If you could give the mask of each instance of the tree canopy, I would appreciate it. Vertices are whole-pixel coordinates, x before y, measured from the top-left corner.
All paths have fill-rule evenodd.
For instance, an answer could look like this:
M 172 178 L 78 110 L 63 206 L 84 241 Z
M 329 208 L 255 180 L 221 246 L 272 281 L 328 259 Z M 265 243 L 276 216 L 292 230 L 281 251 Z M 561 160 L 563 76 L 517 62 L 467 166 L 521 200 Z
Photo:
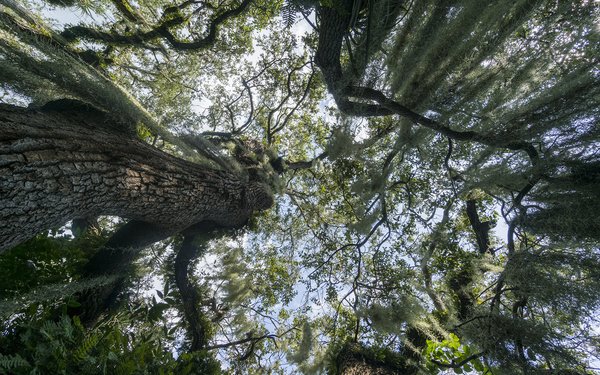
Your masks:
M 592 0 L 318 0 L 101 0 L 0 0 L 0 220 L 0 315 L 4 324 L 0 338 L 0 374 L 218 374 L 320 374 L 591 374 L 600 369 L 600 157 L 599 6 Z

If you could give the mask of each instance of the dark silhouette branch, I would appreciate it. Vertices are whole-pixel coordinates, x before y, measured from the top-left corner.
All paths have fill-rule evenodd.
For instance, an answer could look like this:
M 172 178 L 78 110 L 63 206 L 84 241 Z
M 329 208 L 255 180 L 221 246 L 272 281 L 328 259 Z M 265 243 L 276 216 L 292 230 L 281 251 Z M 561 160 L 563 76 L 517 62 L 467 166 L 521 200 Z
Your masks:
M 227 348 L 244 344 L 251 343 L 246 353 L 239 358 L 240 361 L 243 361 L 247 359 L 254 353 L 254 349 L 256 345 L 261 341 L 267 339 L 273 340 L 273 342 L 276 342 L 276 339 L 284 336 L 298 327 L 293 327 L 278 335 L 268 333 L 260 336 L 254 337 L 252 336 L 242 339 L 226 343 L 211 345 L 204 348 L 207 350 L 211 350 Z
M 261 336 L 255 337 L 250 337 L 243 339 L 238 340 L 227 343 L 218 344 L 212 345 L 206 347 L 206 350 L 212 350 L 226 348 L 243 344 L 250 342 L 254 343 L 263 339 L 268 338 L 275 337 L 275 335 L 271 334 L 266 334 Z
M 244 87 L 248 92 L 249 99 L 250 109 L 247 120 L 246 121 L 242 126 L 237 129 L 234 128 L 233 133 L 236 134 L 240 134 L 246 130 L 251 123 L 254 116 L 254 103 L 251 89 L 247 82 L 248 81 L 242 80 Z M 232 126 L 233 128 L 233 123 Z
M 69 41 L 73 41 L 79 39 L 86 39 L 94 41 L 98 41 L 113 45 L 126 46 L 134 46 L 146 48 L 145 43 L 161 38 L 167 41 L 173 49 L 180 51 L 189 51 L 205 49 L 213 45 L 218 35 L 218 29 L 226 21 L 243 13 L 248 7 L 253 0 L 244 0 L 236 8 L 230 9 L 222 13 L 213 19 L 208 27 L 208 33 L 202 38 L 190 41 L 183 41 L 178 39 L 169 29 L 179 26 L 186 22 L 187 18 L 180 15 L 173 16 L 170 12 L 165 12 L 165 16 L 170 16 L 160 24 L 153 27 L 150 31 L 133 33 L 128 35 L 124 34 L 112 33 L 106 32 L 83 26 L 75 26 L 67 28 L 61 33 L 62 37 Z
M 189 278 L 190 266 L 194 260 L 203 255 L 204 255 L 209 241 L 217 238 L 227 233 L 232 228 L 223 228 L 211 222 L 203 222 L 186 229 L 183 233 L 183 239 L 176 254 L 174 268 L 176 285 L 180 293 L 183 307 L 184 317 L 189 326 L 188 331 L 191 338 L 190 352 L 201 350 L 206 347 L 209 337 L 207 337 L 206 326 L 208 319 L 200 308 L 201 304 L 201 297 L 198 293 L 197 289 L 192 283 Z
M 285 167 L 286 170 L 292 170 L 307 169 L 313 167 L 315 162 L 326 159 L 328 157 L 328 153 L 327 152 L 323 152 L 313 159 L 312 160 L 304 161 L 290 162 L 286 162 Z
M 471 355 L 464 359 L 458 362 L 454 362 L 454 360 L 449 364 L 444 363 L 433 359 L 431 359 L 431 363 L 432 362 L 438 366 L 444 368 L 459 368 L 463 366 L 469 362 L 480 357 L 486 353 L 483 351 L 478 353 Z
M 520 150 L 526 152 L 533 166 L 539 162 L 539 154 L 532 144 L 518 140 L 513 140 L 506 134 L 486 134 L 473 131 L 458 131 L 436 121 L 417 113 L 388 97 L 381 91 L 368 87 L 356 86 L 352 84 L 352 77 L 344 73 L 340 62 L 342 43 L 345 35 L 349 32 L 353 1 L 345 1 L 336 8 L 320 7 L 318 12 L 321 24 L 317 51 L 315 55 L 315 63 L 322 71 L 324 79 L 340 110 L 349 115 L 363 117 L 397 115 L 409 119 L 415 123 L 433 130 L 442 135 L 454 140 L 475 142 L 498 148 L 506 148 L 512 150 Z
M 481 222 L 477 211 L 476 200 L 471 199 L 466 202 L 466 213 L 474 233 L 475 233 L 477 243 L 480 253 L 483 254 L 490 251 L 490 247 L 489 232 L 491 228 L 493 223 L 490 221 Z
M 199 350 L 205 346 L 207 341 L 206 333 L 204 328 L 200 321 L 202 312 L 199 308 L 200 300 L 197 290 L 190 281 L 188 275 L 189 267 L 193 260 L 202 254 L 206 248 L 205 244 L 195 240 L 195 236 L 189 235 L 184 235 L 183 240 L 179 247 L 175 260 L 175 281 L 181 297 L 184 317 L 188 325 L 188 333 L 191 338 L 191 344 L 189 349 L 190 353 Z
M 268 139 L 272 139 L 273 135 L 278 132 L 285 128 L 291 117 L 304 101 L 307 97 L 310 91 L 311 85 L 312 80 L 314 76 L 314 71 L 312 71 L 307 81 L 302 97 L 298 100 L 296 104 L 286 115 L 284 119 L 281 123 L 275 125 L 268 135 Z M 289 87 L 289 79 L 288 82 L 288 90 L 290 90 Z M 287 96 L 286 99 L 287 101 Z

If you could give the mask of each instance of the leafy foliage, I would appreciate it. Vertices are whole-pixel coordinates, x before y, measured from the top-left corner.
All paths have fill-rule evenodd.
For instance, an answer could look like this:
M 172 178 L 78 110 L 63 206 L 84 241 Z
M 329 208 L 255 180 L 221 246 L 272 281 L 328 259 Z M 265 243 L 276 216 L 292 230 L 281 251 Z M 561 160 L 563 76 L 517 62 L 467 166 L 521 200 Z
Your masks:
M 16 350 L 18 354 L 3 356 L 0 362 L 0 372 L 14 374 L 48 373 L 63 374 L 130 374 L 147 373 L 166 374 L 219 373 L 219 365 L 211 356 L 205 353 L 188 354 L 176 359 L 161 347 L 159 333 L 149 329 L 136 333 L 144 336 L 138 340 L 135 334 L 129 332 L 124 322 L 115 319 L 91 330 L 86 330 L 76 317 L 72 319 L 63 315 L 58 321 L 45 321 L 21 327 Z
M 448 338 L 439 342 L 431 340 L 427 340 L 427 345 L 424 351 L 425 358 L 431 360 L 427 365 L 428 370 L 433 374 L 439 373 L 440 369 L 439 364 L 450 366 L 463 363 L 463 364 L 454 368 L 454 373 L 468 373 L 474 370 L 480 373 L 486 373 L 485 367 L 479 359 L 475 358 L 468 362 L 468 360 L 472 354 L 472 349 L 468 346 L 460 344 L 460 339 L 455 335 L 451 333 Z

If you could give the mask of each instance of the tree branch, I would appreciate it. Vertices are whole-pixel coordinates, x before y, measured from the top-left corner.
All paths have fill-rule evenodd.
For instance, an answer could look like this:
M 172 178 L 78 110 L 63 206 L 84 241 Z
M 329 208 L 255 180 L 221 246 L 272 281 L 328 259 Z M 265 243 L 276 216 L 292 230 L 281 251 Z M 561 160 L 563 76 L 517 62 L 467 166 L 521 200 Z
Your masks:
M 254 345 L 258 342 L 262 340 L 267 338 L 271 339 L 280 338 L 293 330 L 297 329 L 297 327 L 293 327 L 278 335 L 274 334 L 266 334 L 261 336 L 255 337 L 249 337 L 227 343 L 218 344 L 207 346 L 205 350 L 212 350 L 226 348 L 239 345 L 250 342 Z
M 201 350 L 206 347 L 208 340 L 207 333 L 203 324 L 202 320 L 207 320 L 200 308 L 200 297 L 195 286 L 191 283 L 189 278 L 190 264 L 196 259 L 205 253 L 208 241 L 218 238 L 227 233 L 230 228 L 227 230 L 211 222 L 203 222 L 193 226 L 183 232 L 183 240 L 180 245 L 175 258 L 175 281 L 181 296 L 183 308 L 184 317 L 189 326 L 188 331 L 192 340 L 190 348 L 190 352 Z
M 313 159 L 312 160 L 304 161 L 290 162 L 286 162 L 285 166 L 285 170 L 292 170 L 307 169 L 313 167 L 314 163 L 317 161 L 326 159 L 328 157 L 328 153 L 327 152 L 323 152 Z
M 478 353 L 477 353 L 470 356 L 456 363 L 452 360 L 453 361 L 449 364 L 444 363 L 433 359 L 430 359 L 432 363 L 436 364 L 438 366 L 445 368 L 459 368 L 463 366 L 472 360 L 476 359 L 482 356 L 482 355 L 486 353 L 483 351 Z
M 189 41 L 182 41 L 172 34 L 170 28 L 179 26 L 187 21 L 187 18 L 180 15 L 172 16 L 150 30 L 146 32 L 139 32 L 128 35 L 106 32 L 83 26 L 75 26 L 67 28 L 60 35 L 69 41 L 73 41 L 79 39 L 89 39 L 95 41 L 100 41 L 108 44 L 124 46 L 134 46 L 145 48 L 144 42 L 149 42 L 163 37 L 174 49 L 181 51 L 188 51 L 205 49 L 213 45 L 216 39 L 220 25 L 228 20 L 241 14 L 246 10 L 253 0 L 244 0 L 238 7 L 225 11 L 213 19 L 208 27 L 208 32 L 206 36 L 200 39 Z M 166 15 L 171 13 L 165 12 Z
M 477 212 L 476 201 L 471 199 L 466 202 L 466 213 L 474 233 L 475 233 L 478 247 L 481 254 L 483 254 L 490 251 L 489 231 L 490 231 L 492 225 L 492 221 L 480 222 L 479 216 Z
M 321 70 L 328 88 L 341 111 L 349 115 L 365 117 L 376 116 L 398 115 L 411 120 L 415 123 L 433 130 L 440 134 L 459 141 L 471 141 L 499 148 L 525 151 L 534 166 L 539 160 L 539 155 L 536 149 L 528 142 L 511 140 L 506 134 L 484 134 L 473 131 L 458 131 L 415 112 L 388 97 L 382 92 L 373 88 L 356 86 L 352 85 L 351 78 L 344 74 L 340 61 L 342 42 L 350 27 L 350 17 L 353 1 L 345 1 L 340 6 L 345 8 L 345 12 L 340 11 L 336 8 L 320 7 L 319 12 L 321 24 L 317 51 L 315 55 L 315 63 Z M 363 101 L 352 101 L 351 98 L 359 99 Z

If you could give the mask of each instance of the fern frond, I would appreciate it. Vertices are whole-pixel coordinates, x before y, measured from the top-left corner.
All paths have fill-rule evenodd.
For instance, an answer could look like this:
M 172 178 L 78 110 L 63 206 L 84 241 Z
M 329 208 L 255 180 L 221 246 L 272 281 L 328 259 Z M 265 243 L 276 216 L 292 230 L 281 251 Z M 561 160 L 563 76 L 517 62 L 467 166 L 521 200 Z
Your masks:
M 281 10 L 282 12 L 282 17 L 286 28 L 290 28 L 293 26 L 296 21 L 296 14 L 297 10 L 295 4 L 289 1 L 286 1 Z
M 21 367 L 29 368 L 31 366 L 28 361 L 21 357 L 19 354 L 7 356 L 0 354 L 0 374 L 9 374 L 14 373 L 10 370 L 14 370 Z
M 89 354 L 92 350 L 98 343 L 100 339 L 100 335 L 98 333 L 94 333 L 86 338 L 78 348 L 74 351 L 74 356 L 77 362 L 83 361 Z

